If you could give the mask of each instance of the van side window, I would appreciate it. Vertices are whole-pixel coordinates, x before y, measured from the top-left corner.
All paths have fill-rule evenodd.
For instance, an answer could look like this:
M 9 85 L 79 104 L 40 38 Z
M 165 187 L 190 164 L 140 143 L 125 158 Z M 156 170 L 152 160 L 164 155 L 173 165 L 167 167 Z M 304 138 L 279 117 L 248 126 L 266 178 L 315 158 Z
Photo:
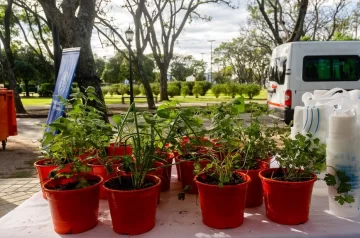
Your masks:
M 269 81 L 277 82 L 279 85 L 283 85 L 285 82 L 286 63 L 287 61 L 286 57 L 280 57 L 278 58 L 272 59 L 269 70 Z
M 360 57 L 356 55 L 349 55 L 347 56 L 305 56 L 303 60 L 303 80 L 306 81 L 358 81 L 360 78 Z

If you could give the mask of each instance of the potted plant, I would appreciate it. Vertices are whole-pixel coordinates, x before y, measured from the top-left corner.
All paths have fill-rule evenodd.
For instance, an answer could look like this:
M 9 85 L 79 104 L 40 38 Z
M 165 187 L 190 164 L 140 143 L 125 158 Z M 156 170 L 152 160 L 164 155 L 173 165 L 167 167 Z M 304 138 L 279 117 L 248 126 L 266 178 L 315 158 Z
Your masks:
M 132 147 L 130 144 L 126 144 L 126 143 L 127 142 L 122 139 L 126 136 L 126 131 L 130 131 L 129 124 L 127 123 L 128 113 L 124 115 L 120 114 L 116 115 L 113 116 L 114 125 L 113 126 L 116 136 L 115 137 L 115 141 L 111 143 L 110 144 L 107 148 L 107 155 L 110 156 L 116 156 L 131 155 L 132 153 Z
M 294 141 L 286 135 L 280 136 L 284 146 L 279 150 L 279 154 L 276 158 L 280 166 L 279 168 L 274 168 L 261 171 L 260 176 L 263 185 L 266 213 L 267 217 L 271 220 L 277 223 L 289 225 L 295 225 L 304 223 L 308 221 L 313 185 L 317 178 L 315 172 L 323 170 L 325 166 L 326 148 L 325 144 L 321 144 L 317 138 L 313 139 L 311 134 L 305 135 L 297 134 Z M 327 179 L 333 175 L 327 174 Z
M 247 126 L 242 128 L 240 134 L 239 132 L 241 144 L 239 148 L 240 153 L 236 164 L 240 171 L 250 176 L 251 182 L 248 187 L 246 202 L 246 208 L 262 206 L 263 202 L 263 192 L 262 183 L 258 173 L 265 169 L 270 168 L 271 157 L 276 154 L 278 145 L 274 138 L 275 138 L 282 134 L 284 130 L 278 127 L 276 121 L 271 127 L 265 122 L 261 122 L 261 117 L 265 114 L 261 113 L 260 114 L 252 115 L 251 123 Z
M 247 188 L 251 180 L 249 176 L 236 170 L 235 165 L 234 167 L 236 154 L 228 153 L 222 160 L 214 156 L 213 161 L 204 168 L 196 171 L 197 175 L 194 180 L 196 182 L 199 194 L 200 205 L 202 214 L 203 223 L 209 227 L 217 229 L 234 228 L 239 226 L 243 223 Z
M 60 117 L 49 125 L 49 131 L 45 134 L 42 145 L 47 154 L 52 155 L 53 160 L 60 164 L 65 160 L 70 162 L 70 169 L 59 173 L 52 171 L 50 174 L 51 179 L 44 184 L 44 190 L 49 203 L 55 231 L 60 234 L 79 233 L 86 231 L 96 226 L 98 219 L 99 197 L 100 185 L 103 179 L 96 175 L 89 174 L 90 168 L 80 160 L 79 155 L 85 150 L 94 146 L 91 132 L 97 130 L 99 115 L 97 110 L 89 105 L 90 99 L 96 100 L 94 88 L 90 87 L 86 89 L 87 96 L 80 92 L 71 95 L 72 100 L 62 100 L 66 103 L 67 117 Z M 71 103 L 72 109 L 68 108 Z
M 153 117 L 149 117 L 149 115 L 138 113 L 134 104 L 132 104 L 129 109 L 130 114 L 124 120 L 132 124 L 133 129 L 122 139 L 126 142 L 131 141 L 133 152 L 133 156 L 123 156 L 123 165 L 124 169 L 127 174 L 119 173 L 117 177 L 112 178 L 103 183 L 107 192 L 113 227 L 115 233 L 131 235 L 141 234 L 151 230 L 155 225 L 156 208 L 159 200 L 159 195 L 161 187 L 161 179 L 151 173 L 159 168 L 153 168 L 155 163 L 158 159 L 156 153 L 159 144 L 156 138 L 163 138 L 156 130 L 156 124 L 160 123 L 164 119 Z M 169 130 L 168 135 L 173 135 L 173 126 Z M 167 144 L 166 140 L 161 143 Z
M 109 144 L 110 138 L 113 133 L 112 128 L 109 124 L 102 121 L 97 121 L 96 124 L 97 124 L 91 132 L 89 141 L 90 139 L 96 152 L 92 155 L 87 158 L 87 162 L 88 166 L 92 169 L 91 173 L 102 177 L 104 182 L 110 178 L 116 176 L 116 169 L 120 164 L 124 155 L 128 153 L 132 153 L 130 144 L 124 150 L 120 149 L 125 147 L 111 147 L 114 149 L 114 153 L 110 152 L 111 156 L 109 154 Z M 123 120 L 127 116 L 119 115 L 114 115 L 113 118 L 115 125 L 114 127 L 117 128 L 117 132 L 124 136 L 126 134 L 119 132 L 123 129 L 118 129 L 119 127 L 123 128 L 124 124 L 125 124 Z M 107 194 L 104 188 L 102 183 L 100 187 L 100 199 L 107 199 Z

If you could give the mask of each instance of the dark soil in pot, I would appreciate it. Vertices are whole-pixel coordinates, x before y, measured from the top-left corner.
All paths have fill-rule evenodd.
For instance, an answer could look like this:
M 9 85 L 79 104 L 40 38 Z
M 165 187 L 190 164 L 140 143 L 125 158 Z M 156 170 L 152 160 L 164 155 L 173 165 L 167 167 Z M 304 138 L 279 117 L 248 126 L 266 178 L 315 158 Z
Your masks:
M 53 190 L 74 190 L 83 188 L 81 187 L 76 187 L 78 186 L 80 182 L 78 181 L 73 181 L 75 182 L 70 182 L 66 184 L 57 184 L 57 185 L 53 187 L 49 187 L 46 189 Z M 92 180 L 88 181 L 87 181 L 89 185 L 90 186 L 94 185 L 99 182 L 98 181 Z
M 123 176 L 118 179 L 113 179 L 106 182 L 105 185 L 107 188 L 115 190 L 124 190 L 122 191 L 131 190 L 135 190 L 133 186 L 131 177 L 125 177 Z M 148 188 L 154 186 L 155 184 L 152 180 L 146 179 L 145 178 L 144 183 L 142 189 Z
M 219 183 L 218 179 L 215 176 L 202 174 L 197 177 L 197 180 L 200 182 L 212 185 L 218 185 Z M 224 185 L 235 185 L 240 184 L 245 182 L 244 177 L 237 173 L 234 173 L 232 176 L 231 181 L 228 183 L 224 183 Z

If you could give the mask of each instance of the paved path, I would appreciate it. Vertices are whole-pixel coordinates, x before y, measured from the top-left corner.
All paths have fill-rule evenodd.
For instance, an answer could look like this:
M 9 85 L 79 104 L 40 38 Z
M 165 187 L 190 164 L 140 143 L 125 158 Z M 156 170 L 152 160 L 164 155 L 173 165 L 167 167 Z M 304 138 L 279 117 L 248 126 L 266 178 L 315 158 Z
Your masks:
M 27 199 L 31 197 L 36 192 L 40 191 L 40 186 L 38 178 L 17 178 L 15 179 L 0 179 L 0 218 L 6 214 L 19 205 Z

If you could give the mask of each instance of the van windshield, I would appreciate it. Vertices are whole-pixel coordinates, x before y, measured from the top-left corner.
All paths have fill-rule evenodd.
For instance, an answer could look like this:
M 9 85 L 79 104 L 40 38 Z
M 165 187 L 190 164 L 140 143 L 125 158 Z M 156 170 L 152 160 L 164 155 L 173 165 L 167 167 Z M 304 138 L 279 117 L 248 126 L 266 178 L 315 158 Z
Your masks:
M 279 85 L 283 85 L 285 82 L 286 63 L 287 61 L 286 57 L 281 57 L 273 59 L 272 59 L 270 63 L 269 74 L 269 81 L 277 82 Z
M 303 62 L 303 80 L 306 81 L 358 81 L 360 77 L 360 57 L 355 55 L 350 55 L 348 56 L 305 56 Z

